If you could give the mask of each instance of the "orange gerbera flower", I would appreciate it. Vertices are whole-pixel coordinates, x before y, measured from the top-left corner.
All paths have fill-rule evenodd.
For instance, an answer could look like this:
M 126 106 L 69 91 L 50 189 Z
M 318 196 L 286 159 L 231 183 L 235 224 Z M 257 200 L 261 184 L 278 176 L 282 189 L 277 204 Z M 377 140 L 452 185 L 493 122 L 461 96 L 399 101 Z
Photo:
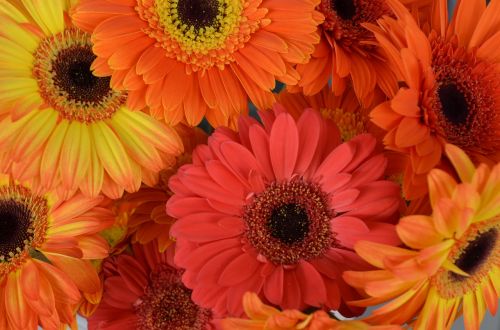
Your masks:
M 36 0 L 17 1 L 11 0 L 0 3 L 0 99 L 0 144 L 8 170 L 19 180 L 38 178 L 42 185 L 49 188 L 60 186 L 68 193 L 79 189 L 86 195 L 95 197 L 101 192 L 113 198 L 119 197 L 124 190 L 137 191 L 145 174 L 163 169 L 168 158 L 181 152 L 182 148 L 181 142 L 175 131 L 141 112 L 133 112 L 125 106 L 126 93 L 109 89 L 110 79 L 95 77 L 89 68 L 95 57 L 91 48 L 90 35 L 80 30 L 68 22 L 69 1 L 61 0 L 48 1 L 42 6 Z
M 311 330 L 400 330 L 401 326 L 372 326 L 360 321 L 338 321 L 329 317 L 325 311 L 321 310 L 316 311 L 309 315 L 296 310 L 290 310 L 280 311 L 273 307 L 264 304 L 255 293 L 246 292 L 243 298 L 243 304 L 245 312 L 250 319 L 227 318 L 221 321 L 222 329 L 227 330 L 237 329 L 242 330 L 296 330 L 294 329 Z
M 387 17 L 378 22 L 381 27 L 370 26 L 381 46 L 389 55 L 390 63 L 396 71 L 402 86 L 393 98 L 375 108 L 371 114 L 375 123 L 387 131 L 384 141 L 388 148 L 406 154 L 409 158 L 404 181 L 404 194 L 410 199 L 421 197 L 427 191 L 425 180 L 427 173 L 440 163 L 444 143 L 453 143 L 465 150 L 475 162 L 500 161 L 500 50 L 498 46 L 500 39 L 500 2 L 494 1 L 487 8 L 484 0 L 460 1 L 457 6 L 452 21 L 448 23 L 446 0 L 435 1 L 434 14 L 426 19 L 430 24 L 420 28 L 405 8 L 396 0 L 387 0 L 399 20 Z
M 170 237 L 170 227 L 175 219 L 167 215 L 165 209 L 165 205 L 172 193 L 168 188 L 168 180 L 177 170 L 181 165 L 191 162 L 191 154 L 196 145 L 206 142 L 207 136 L 201 129 L 195 128 L 189 128 L 180 124 L 176 129 L 183 140 L 185 148 L 185 152 L 177 158 L 176 163 L 172 167 L 159 172 L 159 178 L 152 181 L 159 184 L 148 186 L 143 186 L 138 192 L 124 195 L 122 199 L 118 201 L 118 207 L 121 213 L 125 213 L 128 219 L 127 223 L 129 235 L 132 235 L 132 242 L 145 244 L 157 239 L 158 248 L 160 252 L 164 252 L 166 248 L 170 245 L 172 241 Z
M 392 300 L 378 309 L 365 321 L 377 323 L 393 322 L 400 324 L 406 322 L 412 322 L 415 329 L 449 329 L 457 317 L 463 313 L 466 330 L 478 330 L 487 307 L 492 314 L 496 314 L 500 290 L 500 164 L 490 167 L 482 163 L 477 169 L 464 152 L 455 146 L 448 144 L 445 148 L 446 154 L 455 168 L 461 181 L 457 183 L 450 175 L 436 168 L 430 172 L 428 178 L 430 202 L 433 209 L 432 215 L 413 215 L 402 218 L 397 227 L 398 234 L 402 240 L 410 249 L 404 249 L 367 242 L 360 242 L 354 249 L 367 261 L 382 270 L 363 272 L 345 272 L 344 277 L 350 284 L 364 289 L 371 298 L 353 303 L 362 306 L 375 305 Z
M 298 86 L 302 87 L 305 94 L 312 95 L 317 93 L 332 79 L 332 90 L 337 95 L 341 95 L 351 82 L 357 96 L 364 106 L 369 106 L 379 89 L 388 95 L 393 95 L 397 87 L 396 77 L 386 64 L 385 55 L 377 45 L 373 33 L 364 27 L 364 23 L 374 23 L 384 15 L 390 15 L 391 11 L 385 0 L 322 0 L 318 8 L 325 15 L 325 22 L 320 26 L 321 40 L 308 63 L 298 65 L 297 70 L 301 76 Z M 416 7 L 428 4 L 429 0 L 402 0 L 410 6 Z
M 93 66 L 100 75 L 112 75 L 111 83 L 113 87 L 130 90 L 130 106 L 140 109 L 148 105 L 155 116 L 165 117 L 166 121 L 174 124 L 184 120 L 190 125 L 197 125 L 205 115 L 213 126 L 225 125 L 235 127 L 237 115 L 247 110 L 248 97 L 260 108 L 270 108 L 274 100 L 272 92 L 276 79 L 289 84 L 296 84 L 299 77 L 292 65 L 307 62 L 319 38 L 316 28 L 323 18 L 321 14 L 313 10 L 320 0 L 211 0 L 132 0 L 122 1 L 82 0 L 72 16 L 77 25 L 87 31 L 93 31 L 94 51 L 98 57 Z
M 100 282 L 96 272 L 89 260 L 107 257 L 108 246 L 105 240 L 98 235 L 100 231 L 112 225 L 114 221 L 112 212 L 99 206 L 103 198 L 88 198 L 78 194 L 68 200 L 60 200 L 56 196 L 42 193 L 32 189 L 29 184 L 15 182 L 2 173 L 0 179 L 0 329 L 25 330 L 37 329 L 37 325 L 41 325 L 45 329 L 57 329 L 64 324 L 71 324 L 74 320 L 74 312 L 82 293 L 89 297 L 100 292 Z

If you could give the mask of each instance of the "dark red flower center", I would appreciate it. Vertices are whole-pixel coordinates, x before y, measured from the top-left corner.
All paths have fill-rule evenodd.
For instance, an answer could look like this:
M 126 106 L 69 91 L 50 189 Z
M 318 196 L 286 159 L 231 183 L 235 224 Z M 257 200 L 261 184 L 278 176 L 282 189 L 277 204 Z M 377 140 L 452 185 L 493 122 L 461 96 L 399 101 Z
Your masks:
M 301 179 L 296 179 L 286 183 L 271 183 L 266 190 L 255 196 L 251 203 L 245 207 L 243 218 L 246 225 L 246 237 L 251 245 L 264 257 L 276 264 L 293 264 L 302 259 L 310 259 L 321 255 L 335 243 L 334 233 L 330 232 L 330 221 L 334 214 L 329 207 L 327 195 L 321 191 L 320 187 L 312 183 L 307 182 Z
M 160 265 L 155 272 L 151 274 L 151 278 L 148 286 L 145 291 L 145 295 L 140 298 L 135 304 L 135 308 L 138 318 L 137 330 L 200 330 L 204 329 L 213 316 L 209 310 L 201 308 L 191 300 L 191 291 L 182 284 L 181 279 L 181 272 L 167 265 Z
M 302 206 L 291 203 L 289 204 L 284 204 L 273 210 L 269 219 L 267 225 L 271 233 L 271 236 L 280 240 L 286 244 L 291 244 L 299 242 L 303 240 L 309 231 L 309 221 L 307 211 Z
M 179 0 L 177 6 L 177 10 L 179 17 L 180 21 L 189 26 L 194 26 L 195 29 L 210 27 L 214 26 L 217 22 L 217 16 L 219 12 L 219 4 L 217 0 Z
M 391 15 L 391 12 L 384 0 L 322 0 L 318 8 L 325 16 L 325 20 L 322 27 L 329 37 L 346 48 L 353 48 L 359 51 L 365 52 L 375 47 L 367 42 L 369 40 L 374 40 L 373 34 L 361 25 L 364 23 L 376 23 L 376 20 L 380 18 L 384 15 Z
M 462 250 L 455 261 L 455 265 L 462 270 L 472 276 L 478 268 L 486 262 L 493 251 L 498 237 L 498 232 L 496 228 L 492 228 L 487 231 L 481 233 L 466 245 Z M 454 273 L 450 273 L 450 276 L 457 281 L 465 280 L 467 277 Z
M 353 17 L 356 13 L 356 7 L 354 1 L 355 0 L 331 0 L 331 8 L 337 12 L 338 16 L 345 20 L 352 19 Z
M 444 84 L 438 88 L 438 93 L 442 108 L 443 113 L 446 118 L 452 123 L 456 125 L 459 124 L 463 124 L 466 122 L 468 115 L 468 106 L 467 101 L 464 95 L 457 86 L 457 85 L 453 83 Z

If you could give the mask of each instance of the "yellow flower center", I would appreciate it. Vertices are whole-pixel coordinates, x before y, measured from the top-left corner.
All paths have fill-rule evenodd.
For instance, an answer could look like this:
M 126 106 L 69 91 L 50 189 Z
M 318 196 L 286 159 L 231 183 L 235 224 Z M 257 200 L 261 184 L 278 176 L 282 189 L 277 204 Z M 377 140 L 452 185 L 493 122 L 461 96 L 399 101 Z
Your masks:
M 224 44 L 227 37 L 232 33 L 234 29 L 239 23 L 241 16 L 242 5 L 239 1 L 229 0 L 156 0 L 155 7 L 159 17 L 160 24 L 168 34 L 178 41 L 185 52 L 207 54 L 209 49 L 215 49 L 220 47 Z
M 24 262 L 25 258 L 30 255 L 36 257 L 40 255 L 39 260 L 42 256 L 36 249 L 44 242 L 46 232 L 48 225 L 48 215 L 49 207 L 46 199 L 34 194 L 26 187 L 19 185 L 0 186 L 0 278 L 14 270 Z
M 470 276 L 465 276 L 449 271 L 442 269 L 430 280 L 436 288 L 439 295 L 445 299 L 449 299 L 462 296 L 469 292 L 474 291 L 481 282 L 486 279 L 493 266 L 500 264 L 500 219 L 474 225 L 459 239 L 450 252 L 448 260 Z
M 95 77 L 90 68 L 92 63 L 96 57 L 92 51 L 92 44 L 90 40 L 90 35 L 75 28 L 69 28 L 60 33 L 43 39 L 34 54 L 34 61 L 33 74 L 37 81 L 40 93 L 47 105 L 57 110 L 63 118 L 88 123 L 110 118 L 125 101 L 127 95 L 123 92 L 115 91 L 110 88 L 110 77 Z
M 324 109 L 320 109 L 321 113 L 324 118 L 332 120 L 338 127 L 341 133 L 342 141 L 347 141 L 358 135 L 366 132 L 366 120 L 357 112 L 348 112 L 338 108 L 334 109 L 322 108 Z

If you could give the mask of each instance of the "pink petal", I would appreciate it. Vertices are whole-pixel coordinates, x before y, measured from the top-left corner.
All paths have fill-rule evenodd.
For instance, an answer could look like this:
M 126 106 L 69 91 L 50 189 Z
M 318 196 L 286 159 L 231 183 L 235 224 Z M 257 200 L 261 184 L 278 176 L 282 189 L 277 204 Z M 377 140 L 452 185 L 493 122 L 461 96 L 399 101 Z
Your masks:
M 299 143 L 298 129 L 292 116 L 287 113 L 281 113 L 276 119 L 271 130 L 270 137 L 270 154 L 271 162 L 277 180 L 281 181 L 291 178 L 297 159 Z

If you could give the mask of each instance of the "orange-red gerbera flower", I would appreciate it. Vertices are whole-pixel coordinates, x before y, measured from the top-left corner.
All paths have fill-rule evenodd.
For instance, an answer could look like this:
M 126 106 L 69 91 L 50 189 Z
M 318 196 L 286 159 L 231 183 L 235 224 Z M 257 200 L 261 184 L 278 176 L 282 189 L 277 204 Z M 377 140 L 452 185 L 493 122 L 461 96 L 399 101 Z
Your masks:
M 223 315 L 239 316 L 243 313 L 242 298 L 245 291 L 254 291 L 265 301 L 285 309 L 300 309 L 313 306 L 339 310 L 345 315 L 359 315 L 363 310 L 348 307 L 344 302 L 359 295 L 342 281 L 341 274 L 344 270 L 365 268 L 351 248 L 362 236 L 369 240 L 384 241 L 388 244 L 399 244 L 391 223 L 396 220 L 400 199 L 399 187 L 383 178 L 387 159 L 375 150 L 376 141 L 370 134 L 362 134 L 343 144 L 335 125 L 312 109 L 306 110 L 296 121 L 278 103 L 272 112 L 260 112 L 264 127 L 254 119 L 245 116 L 240 119 L 238 134 L 226 128 L 219 128 L 208 138 L 208 145 L 199 145 L 193 153 L 193 163 L 185 165 L 169 180 L 169 187 L 174 193 L 167 203 L 167 213 L 177 219 L 170 231 L 177 241 L 176 264 L 186 269 L 183 281 L 193 292 L 194 301 Z
M 159 253 L 156 241 L 145 245 L 137 244 L 132 245 L 132 254 L 123 254 L 111 257 L 104 262 L 103 270 L 104 278 L 104 289 L 103 298 L 95 313 L 89 319 L 89 330 L 208 330 L 215 329 L 217 320 L 211 311 L 197 306 L 191 299 L 191 291 L 184 286 L 181 281 L 182 271 L 176 268 L 173 263 L 174 244 L 163 253 Z
M 352 84 L 356 95 L 364 106 L 370 106 L 377 91 L 381 90 L 388 95 L 393 95 L 397 87 L 396 77 L 387 65 L 384 54 L 378 46 L 372 32 L 366 29 L 362 24 L 373 23 L 384 15 L 390 15 L 391 11 L 385 0 L 322 0 L 317 9 L 325 15 L 325 20 L 319 28 L 321 35 L 321 39 L 308 63 L 298 65 L 297 70 L 301 76 L 298 86 L 302 87 L 303 92 L 308 95 L 316 94 L 332 79 L 332 91 L 337 95 L 341 95 L 348 85 Z M 403 0 L 407 5 L 416 6 L 428 4 L 429 0 Z
M 434 14 L 426 19 L 431 25 L 425 24 L 421 29 L 402 5 L 395 0 L 387 0 L 399 20 L 387 17 L 378 22 L 380 26 L 370 26 L 381 46 L 389 56 L 389 62 L 396 72 L 402 86 L 393 98 L 375 108 L 371 114 L 373 121 L 387 131 L 384 141 L 387 147 L 408 155 L 409 159 L 405 172 L 404 193 L 408 199 L 418 198 L 427 192 L 425 181 L 427 173 L 441 161 L 444 143 L 452 143 L 462 148 L 477 162 L 500 161 L 500 46 L 500 2 L 494 1 L 487 6 L 484 0 L 459 1 L 452 20 L 448 22 L 446 0 L 435 1 Z
M 243 297 L 243 304 L 246 315 L 251 319 L 226 318 L 221 321 L 223 330 L 320 330 L 398 330 L 403 329 L 399 326 L 394 326 L 390 325 L 384 326 L 372 326 L 360 321 L 338 321 L 329 317 L 325 311 L 321 310 L 316 311 L 310 314 L 306 314 L 297 310 L 287 310 L 281 311 L 271 306 L 264 304 L 255 293 L 247 292 Z
M 371 298 L 355 302 L 356 305 L 365 306 L 389 302 L 373 311 L 366 321 L 385 324 L 389 322 L 401 324 L 407 322 L 412 323 L 415 329 L 450 329 L 456 318 L 463 313 L 466 330 L 478 330 L 487 308 L 492 314 L 496 314 L 500 291 L 500 163 L 491 168 L 483 163 L 476 168 L 464 152 L 455 146 L 447 144 L 445 150 L 460 179 L 459 184 L 447 173 L 436 168 L 428 174 L 429 196 L 433 211 L 431 215 L 412 215 L 402 218 L 397 227 L 398 235 L 410 249 L 397 248 L 368 242 L 360 242 L 354 248 L 364 259 L 381 270 L 365 272 L 345 272 L 344 277 L 350 284 L 364 289 Z
M 271 91 L 274 87 L 276 79 L 288 84 L 296 84 L 299 77 L 292 65 L 308 61 L 319 38 L 316 28 L 324 17 L 313 9 L 321 0 L 126 0 L 122 1 L 98 0 L 82 0 L 72 16 L 77 25 L 87 31 L 93 31 L 94 52 L 99 56 L 92 67 L 101 75 L 112 75 L 111 83 L 113 87 L 129 90 L 130 107 L 141 108 L 148 105 L 154 115 L 164 117 L 169 122 L 174 124 L 184 120 L 190 125 L 197 125 L 205 115 L 213 126 L 225 125 L 235 127 L 238 114 L 246 111 L 248 98 L 261 109 L 271 108 L 274 98 Z
M 41 193 L 32 189 L 28 183 L 17 183 L 2 174 L 0 178 L 0 329 L 19 330 L 35 330 L 39 324 L 45 329 L 57 330 L 64 324 L 72 324 L 74 320 L 74 312 L 82 293 L 91 296 L 100 291 L 100 282 L 96 272 L 88 259 L 97 259 L 106 257 L 108 252 L 107 242 L 97 234 L 114 223 L 113 212 L 99 206 L 103 198 L 88 198 L 78 194 L 68 200 L 60 200 L 54 195 Z
M 89 35 L 70 24 L 67 16 L 70 1 L 53 0 L 42 3 L 34 0 L 18 1 L 10 0 L 0 2 L 0 145 L 5 168 L 20 180 L 36 178 L 45 188 L 60 187 L 69 193 L 79 189 L 85 194 L 94 197 L 101 192 L 116 199 L 125 191 L 137 191 L 144 176 L 164 168 L 169 157 L 179 154 L 182 150 L 181 142 L 175 131 L 141 112 L 133 112 L 124 105 L 128 93 L 110 89 L 110 77 L 102 78 L 94 76 L 89 68 L 95 57 Z
M 132 235 L 132 243 L 138 242 L 142 244 L 148 243 L 156 239 L 160 252 L 163 252 L 172 242 L 170 235 L 170 227 L 175 219 L 167 215 L 165 211 L 165 205 L 171 194 L 167 184 L 170 177 L 176 172 L 178 168 L 186 163 L 191 162 L 191 154 L 196 145 L 206 142 L 207 136 L 201 129 L 195 128 L 190 128 L 180 125 L 176 128 L 183 141 L 185 152 L 177 158 L 175 164 L 168 168 L 159 172 L 159 178 L 151 181 L 159 183 L 153 186 L 144 186 L 137 192 L 124 195 L 117 203 L 120 213 L 126 214 L 127 221 L 128 235 Z

